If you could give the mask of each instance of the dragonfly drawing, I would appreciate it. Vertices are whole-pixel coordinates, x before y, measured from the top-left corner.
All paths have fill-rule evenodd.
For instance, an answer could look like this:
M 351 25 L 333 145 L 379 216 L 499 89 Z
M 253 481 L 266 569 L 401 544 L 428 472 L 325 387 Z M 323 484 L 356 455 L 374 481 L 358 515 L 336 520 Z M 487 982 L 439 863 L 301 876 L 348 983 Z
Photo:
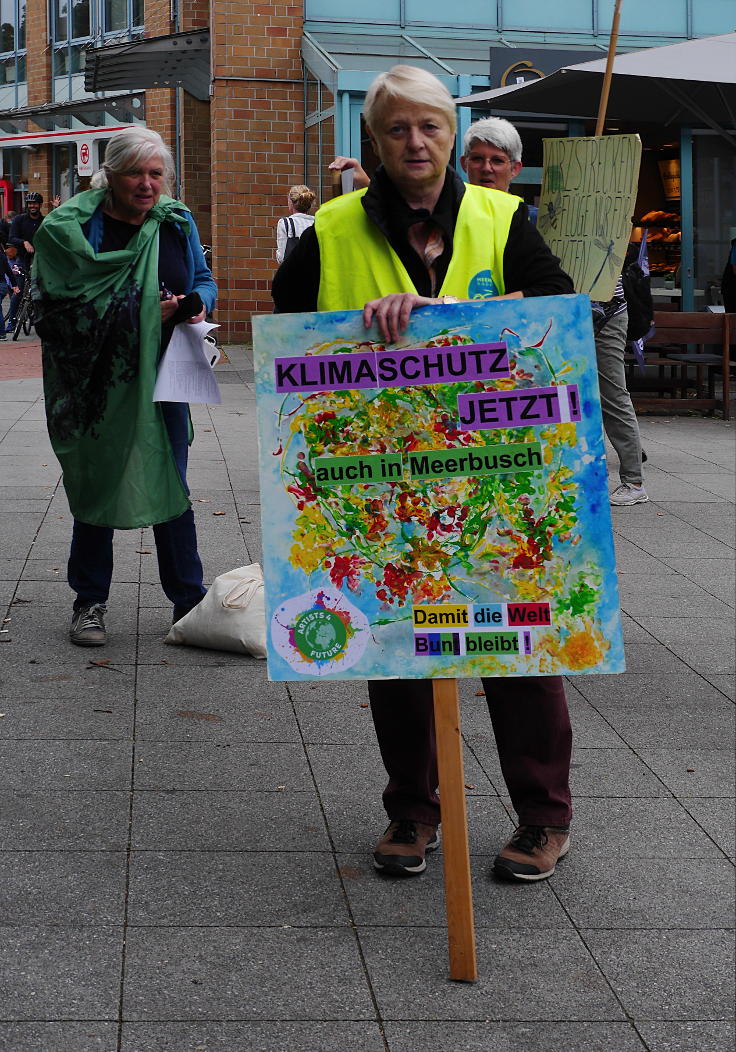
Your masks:
M 620 275 L 623 264 L 623 259 L 613 251 L 615 246 L 615 242 L 612 238 L 607 245 L 604 240 L 597 238 L 592 243 L 604 253 L 604 258 L 599 269 L 592 282 L 588 291 L 590 293 L 593 289 L 601 277 L 607 264 L 611 276 L 615 279 Z

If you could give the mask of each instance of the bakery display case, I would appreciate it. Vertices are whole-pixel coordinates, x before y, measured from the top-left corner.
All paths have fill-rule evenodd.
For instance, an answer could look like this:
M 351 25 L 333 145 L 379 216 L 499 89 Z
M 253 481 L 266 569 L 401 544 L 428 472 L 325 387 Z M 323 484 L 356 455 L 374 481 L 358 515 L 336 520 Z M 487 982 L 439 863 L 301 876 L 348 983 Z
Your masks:
M 660 210 L 650 210 L 635 220 L 635 224 L 632 236 L 632 242 L 638 245 L 646 234 L 650 267 L 650 273 L 655 277 L 675 280 L 680 264 L 681 256 L 681 218 L 679 213 Z

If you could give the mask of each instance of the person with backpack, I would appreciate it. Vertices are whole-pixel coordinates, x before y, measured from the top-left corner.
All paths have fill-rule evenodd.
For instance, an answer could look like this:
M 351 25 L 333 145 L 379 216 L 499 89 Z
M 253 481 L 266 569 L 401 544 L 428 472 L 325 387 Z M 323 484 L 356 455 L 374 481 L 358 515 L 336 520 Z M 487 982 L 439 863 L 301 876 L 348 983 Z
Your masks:
M 313 205 L 316 199 L 315 193 L 305 185 L 296 185 L 291 187 L 287 199 L 289 215 L 280 219 L 277 224 L 277 243 L 276 258 L 280 265 L 291 253 L 297 244 L 303 231 L 314 224 L 314 216 L 310 214 Z

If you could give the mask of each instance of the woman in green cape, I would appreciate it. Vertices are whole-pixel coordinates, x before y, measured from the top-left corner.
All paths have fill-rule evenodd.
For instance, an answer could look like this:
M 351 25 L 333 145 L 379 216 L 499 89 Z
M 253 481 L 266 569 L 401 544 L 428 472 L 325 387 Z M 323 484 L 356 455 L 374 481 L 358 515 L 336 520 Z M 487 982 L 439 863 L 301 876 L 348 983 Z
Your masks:
M 77 646 L 100 646 L 107 641 L 104 619 L 113 568 L 113 531 L 153 525 L 162 587 L 174 606 L 174 621 L 182 617 L 202 599 L 205 590 L 186 478 L 190 423 L 187 404 L 153 402 L 157 365 L 178 321 L 199 322 L 214 307 L 217 289 L 204 258 L 194 219 L 184 204 L 164 195 L 173 175 L 172 155 L 156 131 L 131 127 L 108 140 L 103 167 L 92 179 L 92 189 L 75 196 L 46 217 L 35 238 L 34 295 L 38 331 L 43 343 L 44 386 L 48 427 L 53 448 L 62 466 L 64 484 L 74 522 L 68 570 L 69 585 L 76 594 L 70 637 Z

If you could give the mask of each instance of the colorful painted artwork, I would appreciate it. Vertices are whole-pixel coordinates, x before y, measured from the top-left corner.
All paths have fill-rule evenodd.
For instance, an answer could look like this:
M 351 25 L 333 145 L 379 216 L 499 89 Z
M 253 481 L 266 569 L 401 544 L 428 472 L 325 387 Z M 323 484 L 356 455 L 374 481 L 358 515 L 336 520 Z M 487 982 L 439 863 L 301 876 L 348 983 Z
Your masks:
M 365 330 L 359 311 L 257 317 L 254 321 L 254 349 L 258 415 L 269 678 L 276 680 L 464 677 L 622 672 L 624 662 L 589 299 L 578 295 L 426 307 L 414 312 L 399 346 L 384 346 L 375 329 Z

